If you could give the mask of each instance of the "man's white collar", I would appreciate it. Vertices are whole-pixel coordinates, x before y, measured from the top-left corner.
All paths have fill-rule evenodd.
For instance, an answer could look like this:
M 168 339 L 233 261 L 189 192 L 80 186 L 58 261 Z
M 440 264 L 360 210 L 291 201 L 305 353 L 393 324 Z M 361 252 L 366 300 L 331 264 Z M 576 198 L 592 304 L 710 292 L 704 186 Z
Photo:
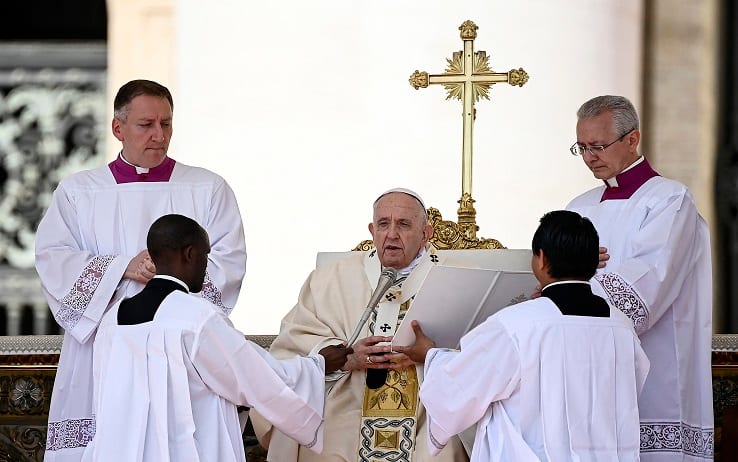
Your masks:
M 136 166 L 127 160 L 123 155 L 123 151 L 121 150 L 119 154 L 120 158 L 127 164 L 135 168 L 137 174 L 149 173 L 150 168 Z
M 164 279 L 172 281 L 177 283 L 184 287 L 183 288 L 189 293 L 190 292 L 189 288 L 186 283 L 185 283 L 179 279 L 173 276 L 167 275 L 155 275 L 154 278 Z
M 619 185 L 617 181 L 617 175 L 624 173 L 633 168 L 639 164 L 643 162 L 644 158 L 643 156 L 639 156 L 633 163 L 621 172 L 616 175 L 615 177 L 605 180 L 608 186 L 615 188 L 620 186 Z
M 406 276 L 410 274 L 420 262 L 427 251 L 425 247 L 421 247 L 421 248 L 418 254 L 408 266 L 397 271 L 401 275 Z

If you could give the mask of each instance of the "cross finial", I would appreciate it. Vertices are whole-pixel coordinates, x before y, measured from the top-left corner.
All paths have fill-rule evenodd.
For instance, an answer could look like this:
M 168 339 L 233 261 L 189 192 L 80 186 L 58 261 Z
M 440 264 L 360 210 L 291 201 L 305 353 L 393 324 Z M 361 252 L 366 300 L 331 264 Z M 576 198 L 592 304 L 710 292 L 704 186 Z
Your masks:
M 476 39 L 477 35 L 478 26 L 474 22 L 470 20 L 466 20 L 459 28 L 461 32 L 460 36 L 462 40 L 472 40 Z

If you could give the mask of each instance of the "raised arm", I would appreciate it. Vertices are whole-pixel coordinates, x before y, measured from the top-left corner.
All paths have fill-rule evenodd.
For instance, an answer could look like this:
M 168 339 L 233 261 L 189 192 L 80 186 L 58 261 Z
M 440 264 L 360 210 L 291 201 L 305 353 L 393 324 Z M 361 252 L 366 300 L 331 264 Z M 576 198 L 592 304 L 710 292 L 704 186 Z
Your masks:
M 671 195 L 649 206 L 648 213 L 644 217 L 637 232 L 628 234 L 628 246 L 633 252 L 623 257 L 615 255 L 615 262 L 609 262 L 594 278 L 593 289 L 630 318 L 639 334 L 649 330 L 675 301 L 685 285 L 693 283 L 692 279 L 696 277 L 712 278 L 710 274 L 702 275 L 695 273 L 696 268 L 709 268 L 710 255 L 708 231 L 705 222 L 699 215 L 687 190 Z
M 48 304 L 57 322 L 80 342 L 85 342 L 96 329 L 103 314 L 112 301 L 128 267 L 134 256 L 118 255 L 99 255 L 85 249 L 85 238 L 80 232 L 81 225 L 75 202 L 61 183 L 55 192 L 50 206 L 39 225 L 36 238 L 36 266 Z

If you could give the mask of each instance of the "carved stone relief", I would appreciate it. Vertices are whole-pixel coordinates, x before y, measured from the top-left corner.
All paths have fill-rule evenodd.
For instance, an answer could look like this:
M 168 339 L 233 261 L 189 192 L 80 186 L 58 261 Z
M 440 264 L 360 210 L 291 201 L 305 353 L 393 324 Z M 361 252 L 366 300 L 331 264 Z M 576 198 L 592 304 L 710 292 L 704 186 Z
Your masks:
M 43 301 L 37 276 L 33 268 L 35 231 L 51 199 L 52 194 L 61 178 L 80 170 L 97 167 L 104 162 L 106 116 L 106 44 L 14 43 L 0 43 L 0 271 L 3 275 L 0 285 L 0 305 L 5 311 L 7 330 L 1 333 L 45 333 L 48 322 L 43 321 L 45 306 L 36 306 Z M 35 311 L 33 332 L 21 332 L 20 311 L 29 306 Z

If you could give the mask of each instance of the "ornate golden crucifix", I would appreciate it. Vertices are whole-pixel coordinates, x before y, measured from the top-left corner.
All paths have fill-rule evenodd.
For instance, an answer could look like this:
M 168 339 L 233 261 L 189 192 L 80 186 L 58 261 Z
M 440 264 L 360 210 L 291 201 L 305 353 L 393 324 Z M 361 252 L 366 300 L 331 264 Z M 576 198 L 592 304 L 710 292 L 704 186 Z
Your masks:
M 478 27 L 468 19 L 459 28 L 464 47 L 463 51 L 454 52 L 452 59 L 447 59 L 448 66 L 444 74 L 430 75 L 426 72 L 415 71 L 409 79 L 410 83 L 416 90 L 434 84 L 443 84 L 447 92 L 447 99 L 457 98 L 463 102 L 462 182 L 462 194 L 458 211 L 458 232 L 451 229 L 442 229 L 441 233 L 445 232 L 449 234 L 447 238 L 452 239 L 454 234 L 458 234 L 453 244 L 444 247 L 463 248 L 499 248 L 503 246 L 497 241 L 492 239 L 477 240 L 476 233 L 478 227 L 475 220 L 476 212 L 473 205 L 474 201 L 471 196 L 472 184 L 472 157 L 473 125 L 475 117 L 475 102 L 482 98 L 489 100 L 489 90 L 491 85 L 503 82 L 522 87 L 528 80 L 528 74 L 521 68 L 504 73 L 494 73 L 489 67 L 488 57 L 485 51 L 474 51 L 474 43 Z M 441 221 L 440 215 L 435 209 L 431 209 L 431 220 Z M 459 238 L 465 242 L 457 242 Z M 435 238 L 443 238 L 442 235 Z

